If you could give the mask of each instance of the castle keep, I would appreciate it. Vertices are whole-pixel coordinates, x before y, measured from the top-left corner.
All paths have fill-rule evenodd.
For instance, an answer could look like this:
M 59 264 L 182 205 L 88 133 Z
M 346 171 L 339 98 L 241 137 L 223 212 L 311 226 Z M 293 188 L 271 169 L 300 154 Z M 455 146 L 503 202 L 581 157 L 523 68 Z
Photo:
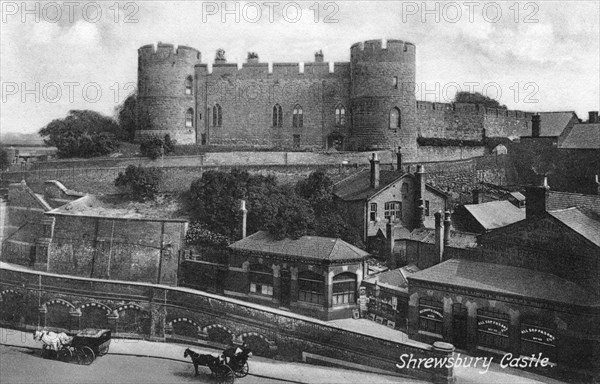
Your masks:
M 193 48 L 168 44 L 146 45 L 138 49 L 138 126 L 143 128 L 135 133 L 138 140 L 151 135 L 163 136 L 168 133 L 181 144 L 248 146 L 289 149 L 300 148 L 334 148 L 341 150 L 388 149 L 400 147 L 407 160 L 419 160 L 417 137 L 466 140 L 480 142 L 486 137 L 507 137 L 527 134 L 530 114 L 502 109 L 487 109 L 481 105 L 433 103 L 415 100 L 416 48 L 414 44 L 399 40 L 371 40 L 351 45 L 349 62 L 326 63 L 321 52 L 315 53 L 315 62 L 299 63 L 260 63 L 257 55 L 251 55 L 240 69 L 236 63 L 227 63 L 223 51 L 219 50 L 210 72 L 208 65 L 201 62 L 201 52 Z

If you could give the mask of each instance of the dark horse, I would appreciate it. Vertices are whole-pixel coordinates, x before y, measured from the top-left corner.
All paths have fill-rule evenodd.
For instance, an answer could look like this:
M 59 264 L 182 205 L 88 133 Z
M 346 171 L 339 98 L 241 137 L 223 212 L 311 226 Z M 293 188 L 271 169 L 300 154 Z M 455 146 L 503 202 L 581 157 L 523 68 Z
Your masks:
M 212 373 L 221 364 L 219 358 L 209 354 L 200 354 L 195 352 L 188 348 L 184 351 L 184 358 L 190 357 L 194 365 L 195 371 L 195 375 L 198 376 L 198 366 L 206 366 L 210 368 Z

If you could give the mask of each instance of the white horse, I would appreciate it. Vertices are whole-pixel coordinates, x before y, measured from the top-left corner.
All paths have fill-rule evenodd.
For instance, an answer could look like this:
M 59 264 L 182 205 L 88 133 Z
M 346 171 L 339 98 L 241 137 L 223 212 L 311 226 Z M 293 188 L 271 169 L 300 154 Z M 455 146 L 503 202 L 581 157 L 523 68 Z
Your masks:
M 74 339 L 63 332 L 58 333 L 50 331 L 42 330 L 44 331 L 35 331 L 32 338 L 36 341 L 40 341 L 44 344 L 43 347 L 45 349 L 50 349 L 57 352 L 61 349 L 63 345 L 69 345 L 72 341 Z

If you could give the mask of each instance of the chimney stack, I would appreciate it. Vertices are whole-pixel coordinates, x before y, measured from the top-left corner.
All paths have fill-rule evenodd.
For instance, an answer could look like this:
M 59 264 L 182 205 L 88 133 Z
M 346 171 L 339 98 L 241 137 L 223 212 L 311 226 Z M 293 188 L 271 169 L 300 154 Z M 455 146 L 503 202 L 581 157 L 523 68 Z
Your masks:
M 434 265 L 443 261 L 444 243 L 443 236 L 444 238 L 442 219 L 442 212 L 438 211 L 434 213 L 435 221 L 435 246 L 437 259 Z
M 320 51 L 315 52 L 315 62 L 320 63 L 324 62 L 324 56 L 322 50 L 318 50 Z
M 526 218 L 529 219 L 533 217 L 539 216 L 543 215 L 546 211 L 546 203 L 550 187 L 548 185 L 547 178 L 548 177 L 544 176 L 542 184 L 538 186 L 530 186 L 526 188 Z
M 599 112 L 597 111 L 589 111 L 589 116 L 588 123 L 598 123 L 599 121 Z
M 451 226 L 450 211 L 446 210 L 444 216 L 444 229 L 443 240 L 444 246 L 448 246 L 450 238 L 450 230 Z
M 481 196 L 480 198 L 481 191 L 478 189 L 474 189 L 472 192 L 472 203 L 475 204 L 480 204 L 481 202 Z
M 248 210 L 246 208 L 246 202 L 245 200 L 241 200 L 241 205 L 240 209 L 242 213 L 242 239 L 244 239 L 246 237 L 247 233 L 246 234 L 247 218 L 247 214 Z
M 415 213 L 416 217 L 416 221 L 415 226 L 418 228 L 422 228 L 424 224 L 424 212 L 425 214 L 424 199 L 425 186 L 424 173 L 425 173 L 423 165 L 418 164 L 415 175 L 415 189 L 416 211 Z
M 599 175 L 595 175 L 596 192 L 599 196 L 600 194 L 600 180 Z
M 540 133 L 541 119 L 540 115 L 536 113 L 537 114 L 532 115 L 532 137 L 540 137 Z
M 378 158 L 377 153 L 373 153 L 373 155 L 371 159 L 370 160 L 371 165 L 370 182 L 370 187 L 374 189 L 375 189 L 379 188 L 380 182 L 380 161 Z
M 401 147 L 399 146 L 397 150 L 396 156 L 397 158 L 397 169 L 398 171 L 402 171 L 402 158 Z

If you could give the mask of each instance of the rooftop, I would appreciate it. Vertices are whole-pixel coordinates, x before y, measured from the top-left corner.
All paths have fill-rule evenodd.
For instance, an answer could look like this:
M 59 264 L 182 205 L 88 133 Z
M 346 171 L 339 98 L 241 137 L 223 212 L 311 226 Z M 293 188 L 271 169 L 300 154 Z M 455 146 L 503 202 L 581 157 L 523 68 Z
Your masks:
M 571 149 L 600 149 L 600 125 L 598 122 L 593 124 L 575 124 L 560 146 L 560 148 Z
M 549 190 L 546 202 L 546 209 L 549 211 L 574 207 L 584 208 L 592 211 L 599 215 L 600 215 L 600 195 L 581 194 L 577 193 L 564 192 Z
M 368 277 L 364 279 L 365 282 L 382 286 L 394 289 L 401 288 L 408 288 L 408 282 L 406 278 L 409 275 L 411 275 L 421 270 L 415 265 L 411 264 L 404 267 L 386 271 L 373 276 Z
M 600 217 L 592 212 L 586 212 L 581 209 L 573 207 L 571 208 L 559 210 L 549 211 L 548 214 L 555 218 L 600 248 Z
M 562 112 L 543 112 L 539 113 L 540 117 L 540 137 L 556 137 L 560 136 L 567 127 L 569 123 L 576 115 L 574 111 L 566 111 Z M 526 136 L 531 136 L 531 120 L 528 124 L 529 131 Z
M 478 204 L 474 204 L 464 205 L 465 210 L 469 212 L 474 219 L 486 230 L 490 230 L 500 228 L 525 219 L 526 215 L 525 210 L 518 208 L 508 201 L 504 200 L 499 201 L 495 201 Z
M 459 231 L 451 230 L 448 247 L 457 248 L 472 248 L 477 247 L 477 234 Z M 425 243 L 435 244 L 435 229 L 429 228 L 418 228 L 413 230 L 408 237 L 399 239 L 400 240 L 408 239 Z
M 540 272 L 528 269 L 497 264 L 458 259 L 451 259 L 416 273 L 407 278 L 411 280 L 443 284 L 462 288 L 479 290 L 533 299 L 587 306 L 600 305 L 600 298 L 576 284 L 552 274 Z
M 229 248 L 240 251 L 254 252 L 258 253 L 329 261 L 352 260 L 362 260 L 370 254 L 338 238 L 330 238 L 315 236 L 304 236 L 298 239 L 289 239 L 277 240 L 271 235 L 264 231 L 259 231 L 230 245 Z

